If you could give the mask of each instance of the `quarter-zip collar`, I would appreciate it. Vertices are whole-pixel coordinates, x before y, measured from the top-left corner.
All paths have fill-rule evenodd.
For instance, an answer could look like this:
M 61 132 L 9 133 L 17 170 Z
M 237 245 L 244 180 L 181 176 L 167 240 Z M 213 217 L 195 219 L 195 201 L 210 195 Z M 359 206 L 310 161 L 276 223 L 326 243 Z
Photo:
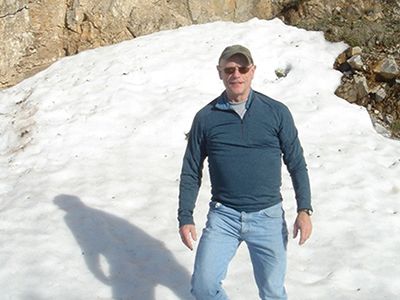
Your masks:
M 220 110 L 233 110 L 230 103 L 229 102 L 226 91 L 224 91 L 218 99 L 216 104 L 215 105 L 216 108 Z M 252 89 L 251 89 L 245 106 L 247 111 L 251 105 L 252 102 L 254 97 L 254 93 Z

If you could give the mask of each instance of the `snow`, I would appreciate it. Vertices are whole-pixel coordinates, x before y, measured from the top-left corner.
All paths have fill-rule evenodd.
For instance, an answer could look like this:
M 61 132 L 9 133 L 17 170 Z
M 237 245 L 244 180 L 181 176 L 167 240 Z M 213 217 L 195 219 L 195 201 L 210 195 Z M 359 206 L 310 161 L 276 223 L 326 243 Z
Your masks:
M 219 22 L 164 31 L 114 45 L 83 52 L 60 60 L 47 69 L 11 88 L 0 91 L 0 231 L 0 290 L 2 299 L 136 299 L 140 300 L 191 299 L 189 292 L 194 253 L 185 248 L 178 235 L 176 217 L 179 176 L 187 131 L 196 112 L 222 92 L 223 88 L 215 68 L 220 52 L 228 45 L 239 43 L 251 48 L 257 66 L 253 88 L 285 103 L 293 113 L 300 135 L 310 173 L 315 213 L 313 217 L 314 231 L 310 240 L 301 247 L 291 238 L 288 247 L 287 291 L 291 300 L 398 299 L 400 292 L 400 204 L 400 151 L 399 142 L 385 138 L 375 132 L 365 109 L 348 103 L 333 95 L 342 75 L 332 67 L 335 58 L 347 45 L 325 41 L 322 32 L 312 32 L 284 25 L 280 20 L 253 20 L 243 23 Z M 231 265 L 224 285 L 231 299 L 258 299 L 247 250 L 243 244 Z M 206 171 L 195 213 L 199 233 L 204 223 L 210 194 L 209 179 Z M 293 189 L 288 175 L 285 171 L 282 191 L 288 224 L 291 229 L 295 216 Z M 276 78 L 276 68 L 290 70 L 286 77 Z

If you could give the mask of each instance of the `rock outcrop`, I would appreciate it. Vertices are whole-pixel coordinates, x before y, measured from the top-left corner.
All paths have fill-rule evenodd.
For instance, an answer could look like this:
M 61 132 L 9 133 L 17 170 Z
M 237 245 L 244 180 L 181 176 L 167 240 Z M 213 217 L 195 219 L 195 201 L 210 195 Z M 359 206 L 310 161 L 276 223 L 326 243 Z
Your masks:
M 176 28 L 182 26 L 219 20 L 244 21 L 254 17 L 268 19 L 274 17 L 278 13 L 285 3 L 292 2 L 285 0 L 206 0 L 97 0 L 7 0 L 0 3 L 0 88 L 10 86 L 41 70 L 59 58 L 65 56 L 72 55 L 84 50 L 115 43 L 158 31 Z
M 59 58 L 67 55 L 71 55 L 84 50 L 115 43 L 144 34 L 156 31 L 191 24 L 187 8 L 182 1 L 152 1 L 140 0 L 136 1 L 104 0 L 97 1 L 89 0 L 42 0 L 38 1 L 22 0 L 7 0 L 0 7 L 0 87 L 10 86 L 46 67 Z

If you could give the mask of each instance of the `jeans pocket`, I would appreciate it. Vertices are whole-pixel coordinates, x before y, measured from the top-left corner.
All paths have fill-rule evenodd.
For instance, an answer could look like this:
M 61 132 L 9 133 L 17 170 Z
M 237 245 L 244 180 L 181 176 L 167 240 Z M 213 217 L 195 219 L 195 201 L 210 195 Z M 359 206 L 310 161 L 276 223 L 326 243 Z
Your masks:
M 262 210 L 261 212 L 266 216 L 272 218 L 281 218 L 283 215 L 283 211 L 281 203 L 279 203 L 277 204 Z

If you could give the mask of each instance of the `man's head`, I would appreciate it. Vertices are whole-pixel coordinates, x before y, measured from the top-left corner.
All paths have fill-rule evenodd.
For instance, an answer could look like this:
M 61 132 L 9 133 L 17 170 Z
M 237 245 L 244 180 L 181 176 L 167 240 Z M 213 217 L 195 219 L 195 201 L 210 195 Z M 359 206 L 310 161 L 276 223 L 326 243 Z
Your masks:
M 220 57 L 217 69 L 219 73 L 219 76 L 225 85 L 226 91 L 230 100 L 238 102 L 246 100 L 250 92 L 251 84 L 256 66 L 254 64 L 252 56 L 249 50 L 243 46 L 239 45 L 234 45 L 225 48 Z

